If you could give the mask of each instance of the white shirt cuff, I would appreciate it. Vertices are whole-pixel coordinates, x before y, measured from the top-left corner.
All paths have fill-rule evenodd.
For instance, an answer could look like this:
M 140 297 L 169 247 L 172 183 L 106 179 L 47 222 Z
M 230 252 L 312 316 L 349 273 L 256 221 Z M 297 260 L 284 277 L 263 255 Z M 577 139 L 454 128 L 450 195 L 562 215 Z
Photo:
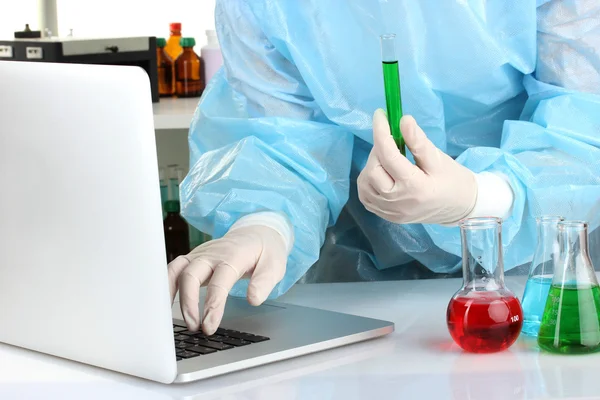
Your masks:
M 259 212 L 243 216 L 234 223 L 229 230 L 230 231 L 243 227 L 261 225 L 271 228 L 278 232 L 284 240 L 287 250 L 289 256 L 294 244 L 294 231 L 290 220 L 284 213 L 280 212 L 264 211 L 266 212 Z
M 483 172 L 475 175 L 478 187 L 478 193 L 476 203 L 468 218 L 479 217 L 495 217 L 505 219 L 509 218 L 512 212 L 512 208 L 514 199 L 514 193 L 508 179 L 504 174 L 496 172 Z

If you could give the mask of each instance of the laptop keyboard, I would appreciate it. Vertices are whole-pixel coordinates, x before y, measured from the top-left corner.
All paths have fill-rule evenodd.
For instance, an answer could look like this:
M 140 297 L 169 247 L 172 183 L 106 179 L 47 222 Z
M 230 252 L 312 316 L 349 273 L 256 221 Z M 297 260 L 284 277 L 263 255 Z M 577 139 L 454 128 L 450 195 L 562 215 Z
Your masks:
M 270 338 L 243 332 L 227 329 L 219 328 L 213 336 L 207 336 L 200 331 L 196 332 L 191 332 L 184 326 L 173 324 L 176 353 L 177 361 L 214 353 L 269 340 Z

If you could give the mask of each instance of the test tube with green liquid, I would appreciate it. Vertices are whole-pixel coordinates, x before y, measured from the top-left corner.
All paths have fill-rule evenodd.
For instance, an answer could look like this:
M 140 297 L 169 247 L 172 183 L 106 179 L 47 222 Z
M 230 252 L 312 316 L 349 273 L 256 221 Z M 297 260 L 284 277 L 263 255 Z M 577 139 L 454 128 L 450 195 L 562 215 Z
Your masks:
M 384 83 L 386 100 L 387 116 L 392 136 L 400 152 L 405 156 L 405 143 L 400 130 L 400 120 L 402 116 L 402 109 L 400 84 L 398 64 L 398 60 L 396 56 L 396 34 L 385 34 L 380 37 L 381 43 L 381 47 Z

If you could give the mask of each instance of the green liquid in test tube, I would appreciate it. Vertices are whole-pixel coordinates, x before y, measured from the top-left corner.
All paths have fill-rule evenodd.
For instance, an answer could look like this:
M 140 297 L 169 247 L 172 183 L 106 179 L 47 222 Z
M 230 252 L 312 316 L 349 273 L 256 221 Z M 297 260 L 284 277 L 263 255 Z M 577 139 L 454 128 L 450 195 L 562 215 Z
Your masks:
M 400 121 L 402 114 L 401 92 L 398 65 L 398 60 L 396 56 L 396 34 L 385 34 L 380 37 L 381 41 L 381 46 L 384 82 L 386 101 L 387 115 L 391 133 L 398 148 L 403 155 L 405 155 L 405 143 L 400 130 Z

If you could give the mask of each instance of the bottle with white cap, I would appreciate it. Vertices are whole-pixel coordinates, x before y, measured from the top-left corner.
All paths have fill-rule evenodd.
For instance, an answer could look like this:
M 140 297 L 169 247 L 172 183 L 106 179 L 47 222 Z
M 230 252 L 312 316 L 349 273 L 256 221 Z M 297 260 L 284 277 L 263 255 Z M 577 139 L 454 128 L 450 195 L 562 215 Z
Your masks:
M 213 76 L 219 69 L 223 65 L 223 61 L 221 52 L 216 32 L 215 30 L 206 30 L 207 41 L 207 45 L 201 48 L 201 57 L 204 63 L 205 81 L 207 85 Z

